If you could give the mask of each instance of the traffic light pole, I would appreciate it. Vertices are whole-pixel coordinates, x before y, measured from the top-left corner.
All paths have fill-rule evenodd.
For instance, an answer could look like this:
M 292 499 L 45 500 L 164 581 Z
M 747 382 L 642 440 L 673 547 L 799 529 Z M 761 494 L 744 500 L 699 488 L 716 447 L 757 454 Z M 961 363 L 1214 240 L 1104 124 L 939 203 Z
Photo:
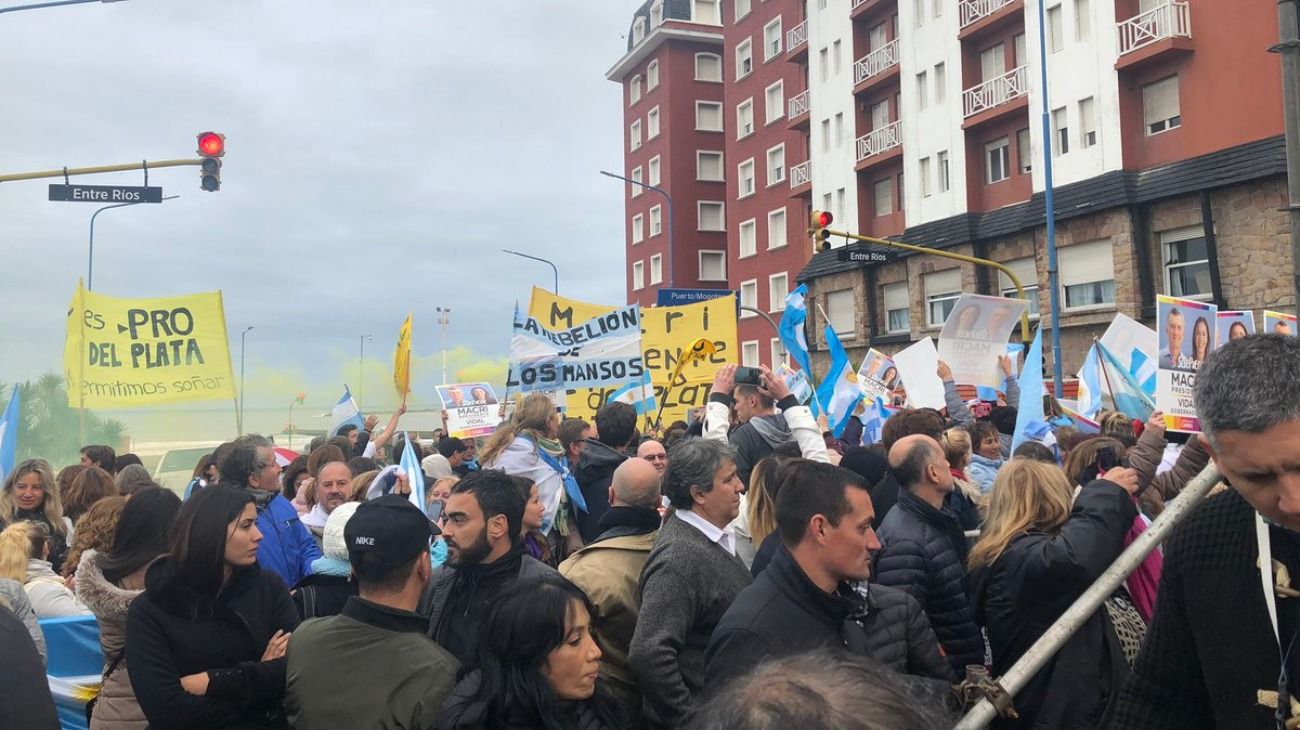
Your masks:
M 28 180 L 54 178 L 63 178 L 74 175 L 83 175 L 153 169 L 163 167 L 194 166 L 202 166 L 203 158 L 177 159 L 151 162 L 147 161 L 116 165 L 76 168 L 65 168 L 54 170 L 20 173 L 0 174 L 0 183 Z
M 1005 274 L 1012 283 L 1021 299 L 1026 299 L 1024 288 L 1016 275 L 1005 265 L 989 260 L 957 253 L 855 234 L 843 231 L 824 229 L 827 234 L 878 245 L 910 251 L 915 253 L 932 255 L 992 268 Z M 1030 328 L 1027 310 L 1021 314 L 1021 329 L 1022 341 L 1026 343 L 1030 341 Z

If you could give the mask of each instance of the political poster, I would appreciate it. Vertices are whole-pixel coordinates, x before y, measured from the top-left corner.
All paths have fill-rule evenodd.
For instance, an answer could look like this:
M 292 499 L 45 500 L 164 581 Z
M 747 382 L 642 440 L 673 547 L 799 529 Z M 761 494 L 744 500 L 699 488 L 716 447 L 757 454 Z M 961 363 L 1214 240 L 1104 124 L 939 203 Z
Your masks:
M 1216 317 L 1216 349 L 1233 340 L 1255 334 L 1255 323 L 1253 311 L 1246 310 L 1242 311 L 1218 311 Z
M 804 370 L 790 368 L 786 363 L 780 363 L 777 367 L 776 374 L 782 379 L 786 386 L 801 404 L 807 404 L 812 397 L 813 390 Z
M 633 305 L 596 316 L 574 326 L 559 329 L 549 329 L 532 317 L 516 310 L 510 357 L 512 384 L 524 393 L 565 388 L 615 386 L 641 381 L 644 369 L 641 347 L 641 322 L 639 305 Z
M 939 355 L 931 338 L 927 336 L 894 355 L 893 360 L 905 385 L 908 406 L 915 408 L 928 407 L 942 410 L 946 405 L 943 382 L 937 374 Z
M 662 407 L 662 422 L 666 424 L 678 420 L 686 420 L 690 408 L 703 407 L 707 401 L 714 375 L 721 365 L 738 363 L 737 326 L 735 298 L 725 296 L 687 305 L 645 308 L 641 311 L 642 345 L 645 369 L 650 373 L 656 400 Z M 527 312 L 546 326 L 555 327 L 613 311 L 614 307 L 565 298 L 535 286 Z M 565 400 L 565 416 L 592 420 L 596 411 L 619 391 L 616 387 L 569 388 Z M 683 354 L 701 337 L 711 340 L 715 349 L 707 357 L 688 364 L 669 388 L 671 375 Z
M 890 395 L 900 384 L 898 369 L 890 357 L 874 349 L 869 349 L 857 372 L 857 382 L 864 398 L 869 402 L 873 402 L 877 398 L 881 398 L 886 401 L 890 401 Z
M 1194 433 L 1200 432 L 1200 424 L 1196 415 L 1193 393 L 1196 373 L 1214 348 L 1213 322 L 1217 319 L 1217 307 L 1209 303 L 1161 295 L 1157 296 L 1157 330 L 1159 334 L 1159 349 L 1157 365 L 1156 406 L 1165 413 L 1166 428 L 1171 431 Z
M 962 294 L 945 322 L 939 338 L 938 355 L 951 368 L 955 382 L 1000 389 L 1004 383 L 998 359 L 1005 354 L 1010 334 L 1028 305 L 1026 300 L 970 294 Z
M 1274 311 L 1266 310 L 1263 313 L 1263 328 L 1262 333 L 1269 334 L 1294 335 L 1298 334 L 1296 316 Z
M 447 413 L 447 426 L 449 435 L 458 438 L 473 438 L 492 434 L 500 420 L 498 402 L 491 384 L 484 382 L 475 382 L 437 386 L 436 390 Z
M 162 404 L 235 398 L 236 390 L 228 347 L 221 292 L 215 292 L 166 298 L 124 299 L 86 291 L 79 281 L 68 315 L 64 357 L 64 368 L 70 407 L 118 409 L 154 406 Z

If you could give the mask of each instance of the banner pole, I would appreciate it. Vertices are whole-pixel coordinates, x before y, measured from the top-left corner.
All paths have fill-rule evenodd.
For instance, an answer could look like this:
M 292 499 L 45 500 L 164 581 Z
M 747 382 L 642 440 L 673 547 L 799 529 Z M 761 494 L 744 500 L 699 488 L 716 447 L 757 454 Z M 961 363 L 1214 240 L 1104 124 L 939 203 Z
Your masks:
M 85 328 L 85 304 L 83 283 L 79 280 L 77 295 L 77 307 L 75 313 L 78 319 L 77 327 L 80 353 L 78 370 L 79 412 L 79 438 L 80 446 L 85 446 L 87 437 L 86 424 L 85 391 L 84 380 L 85 366 L 87 358 Z

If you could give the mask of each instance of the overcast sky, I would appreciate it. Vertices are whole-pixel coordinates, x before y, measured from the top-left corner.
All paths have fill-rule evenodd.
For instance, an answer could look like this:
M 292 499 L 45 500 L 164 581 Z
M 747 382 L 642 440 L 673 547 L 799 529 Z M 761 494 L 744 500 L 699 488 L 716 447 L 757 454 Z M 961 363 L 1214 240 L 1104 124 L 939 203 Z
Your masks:
M 195 133 L 209 128 L 228 135 L 221 192 L 201 192 L 196 168 L 157 169 L 148 180 L 179 200 L 108 211 L 96 221 L 95 290 L 138 298 L 223 289 L 236 370 L 239 332 L 249 324 L 249 407 L 285 401 L 296 377 L 316 387 L 308 402 L 333 401 L 333 384 L 355 372 L 359 335 L 374 334 L 367 353 L 381 372 L 406 311 L 415 310 L 415 354 L 433 358 L 440 349 L 434 306 L 453 308 L 449 339 L 464 362 L 505 357 L 513 302 L 552 280 L 549 266 L 500 253 L 510 247 L 556 261 L 562 294 L 610 304 L 624 302 L 622 187 L 597 172 L 622 167 L 621 88 L 603 76 L 625 50 L 624 34 L 638 0 L 314 0 L 131 0 L 0 14 L 0 171 L 11 172 L 194 156 Z M 0 184 L 0 292 L 0 380 L 9 382 L 60 369 L 67 307 L 78 278 L 86 274 L 88 225 L 94 203 L 47 202 L 48 180 Z M 143 177 L 138 172 L 84 177 L 73 182 L 140 185 Z

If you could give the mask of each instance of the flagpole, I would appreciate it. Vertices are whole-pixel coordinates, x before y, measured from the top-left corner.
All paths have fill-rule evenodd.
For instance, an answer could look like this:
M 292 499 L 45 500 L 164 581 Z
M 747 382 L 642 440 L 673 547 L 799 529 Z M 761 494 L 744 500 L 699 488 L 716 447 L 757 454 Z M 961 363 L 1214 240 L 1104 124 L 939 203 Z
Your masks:
M 1109 377 L 1107 363 L 1107 358 L 1099 351 L 1097 354 L 1103 377 L 1106 384 L 1106 388 L 1110 395 L 1112 400 L 1112 408 L 1118 410 L 1115 398 L 1113 387 L 1110 382 Z M 1098 338 L 1093 338 L 1094 346 L 1105 347 L 1099 344 Z
M 814 401 L 817 405 L 820 412 L 825 414 L 826 410 L 821 403 L 817 392 L 820 386 L 813 371 L 812 373 L 811 358 L 809 364 L 810 366 L 808 376 L 813 385 L 812 393 Z M 829 317 L 819 302 L 815 302 L 815 307 L 829 326 Z M 827 416 L 829 420 L 829 414 Z

